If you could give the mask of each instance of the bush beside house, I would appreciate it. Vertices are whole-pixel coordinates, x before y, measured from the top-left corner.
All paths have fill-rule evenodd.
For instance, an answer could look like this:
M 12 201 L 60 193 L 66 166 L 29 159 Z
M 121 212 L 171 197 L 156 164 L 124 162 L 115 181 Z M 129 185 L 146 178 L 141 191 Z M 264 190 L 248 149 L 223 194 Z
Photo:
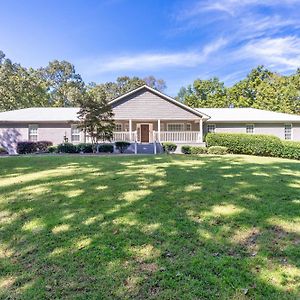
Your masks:
M 296 159 L 300 159 L 300 142 L 284 141 L 280 140 L 278 137 L 266 135 L 233 134 L 225 133 L 209 133 L 206 137 L 206 142 L 208 147 L 215 146 L 223 146 L 228 148 L 228 152 L 236 154 L 244 154 L 262 156 L 271 156 L 276 157 Z
M 4 155 L 8 154 L 7 150 L 5 148 L 1 147 L 0 148 L 0 155 Z
M 170 142 L 164 142 L 163 144 L 162 142 L 163 151 L 167 153 L 171 153 L 176 151 L 177 147 L 178 146 L 174 143 Z
M 124 153 L 128 148 L 130 145 L 130 143 L 126 141 L 119 141 L 115 142 L 116 149 L 119 150 L 120 153 Z

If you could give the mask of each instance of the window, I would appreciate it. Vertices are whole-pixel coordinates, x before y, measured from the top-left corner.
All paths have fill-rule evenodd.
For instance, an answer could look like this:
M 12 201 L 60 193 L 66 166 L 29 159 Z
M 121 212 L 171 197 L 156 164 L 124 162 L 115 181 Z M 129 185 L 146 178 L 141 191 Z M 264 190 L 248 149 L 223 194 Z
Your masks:
M 216 129 L 216 125 L 214 124 L 208 124 L 207 127 L 207 132 L 210 133 L 215 133 Z
M 290 124 L 286 124 L 284 130 L 284 134 L 285 140 L 291 140 L 292 138 L 292 125 Z
M 255 133 L 254 132 L 254 125 L 252 124 L 246 124 L 246 133 L 251 134 Z
M 186 125 L 186 131 L 191 131 L 191 125 L 192 124 L 188 123 Z
M 184 124 L 182 123 L 168 123 L 167 126 L 167 130 L 170 131 L 184 131 Z
M 80 140 L 80 128 L 77 127 L 77 125 L 72 125 L 71 128 L 71 141 L 74 142 L 79 142 Z
M 115 126 L 115 131 L 117 132 L 121 132 L 122 130 L 122 124 L 120 123 L 116 123 Z
M 125 123 L 124 127 L 124 131 L 129 132 L 129 124 L 127 123 Z
M 28 137 L 29 141 L 31 141 L 36 142 L 38 139 L 38 125 L 36 124 L 29 124 L 28 133 Z

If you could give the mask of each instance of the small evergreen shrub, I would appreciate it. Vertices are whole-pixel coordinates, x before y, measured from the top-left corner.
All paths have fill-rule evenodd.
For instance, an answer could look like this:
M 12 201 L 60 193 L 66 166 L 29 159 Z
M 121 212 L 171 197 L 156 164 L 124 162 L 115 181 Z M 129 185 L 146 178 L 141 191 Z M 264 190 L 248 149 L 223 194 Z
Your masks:
M 119 153 L 124 153 L 130 145 L 130 143 L 125 141 L 117 141 L 119 142 L 115 142 L 115 144 L 116 148 L 121 152 Z
M 80 154 L 80 152 L 85 153 L 93 153 L 94 147 L 91 143 L 81 143 L 77 145 L 77 150 Z
M 57 153 L 58 151 L 57 146 L 49 146 L 48 148 L 48 152 L 51 153 Z
M 283 141 L 281 150 L 280 157 L 294 159 L 300 160 L 300 143 L 298 142 L 287 141 Z
M 50 146 L 51 146 L 54 144 L 50 141 L 38 141 L 37 143 L 36 141 L 37 151 L 42 152 L 47 152 Z
M 162 143 L 162 144 L 164 152 L 169 153 L 175 152 L 177 148 L 177 145 L 175 143 L 169 142 L 166 142 Z
M 18 142 L 17 145 L 17 153 L 20 154 L 28 154 L 35 153 L 37 150 L 37 143 L 29 141 L 26 141 L 22 142 Z
M 212 146 L 208 148 L 207 152 L 208 154 L 223 155 L 228 153 L 228 148 L 223 146 Z
M 62 143 L 57 146 L 57 152 L 60 153 L 78 153 L 78 151 L 77 146 L 72 144 L 73 143 Z
M 113 153 L 114 149 L 114 146 L 111 144 L 102 144 L 98 145 L 98 152 L 103 153 Z
M 181 152 L 184 154 L 191 154 L 191 146 L 187 145 L 183 145 L 181 148 Z
M 191 149 L 191 154 L 206 154 L 207 152 L 207 148 L 202 146 L 192 146 Z
M 7 150 L 5 148 L 1 147 L 0 148 L 0 155 L 3 155 L 8 154 Z

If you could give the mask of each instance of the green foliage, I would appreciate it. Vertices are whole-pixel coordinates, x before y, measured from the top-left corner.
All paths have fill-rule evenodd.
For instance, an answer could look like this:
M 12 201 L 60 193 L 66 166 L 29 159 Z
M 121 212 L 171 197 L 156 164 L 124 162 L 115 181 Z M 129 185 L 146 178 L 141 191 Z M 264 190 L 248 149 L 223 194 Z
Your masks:
M 60 153 L 78 153 L 78 149 L 77 146 L 71 143 L 62 143 L 57 146 L 57 152 Z
M 37 142 L 36 143 L 37 151 L 42 152 L 47 152 L 49 147 L 53 145 L 54 144 L 50 141 L 39 141 Z
M 115 144 L 116 148 L 121 152 L 119 153 L 124 153 L 130 145 L 130 143 L 126 141 L 119 141 L 115 142 Z
M 231 87 L 227 88 L 216 78 L 205 80 L 196 79 L 191 87 L 191 84 L 187 88 L 182 87 L 178 93 L 177 100 L 181 101 L 190 106 L 195 107 L 227 107 L 231 106 L 240 107 L 250 107 L 288 113 L 300 114 L 300 73 L 299 71 L 289 76 L 283 76 L 272 72 L 262 66 L 258 66 L 249 73 L 245 79 L 241 80 Z
M 297 159 L 300 159 L 300 142 L 282 141 L 278 138 L 274 136 L 262 135 L 236 134 L 222 133 L 223 134 L 215 133 L 211 133 L 206 135 L 206 142 L 209 147 L 214 146 L 222 146 L 227 147 L 230 153 L 241 154 L 246 154 L 262 156 L 268 156 Z
M 181 152 L 184 154 L 191 154 L 191 146 L 189 145 L 183 145 L 181 148 Z
M 79 99 L 80 105 L 80 109 L 78 113 L 79 121 L 80 119 L 79 127 L 85 131 L 90 137 L 92 141 L 92 144 L 95 144 L 99 141 L 110 141 L 113 136 L 113 131 L 115 126 L 113 118 L 114 114 L 113 115 L 112 107 L 109 105 L 105 90 L 103 88 L 97 87 L 98 88 L 91 89 L 83 93 Z
M 78 152 L 87 153 L 92 153 L 94 152 L 94 148 L 95 148 L 93 144 L 89 143 L 81 143 L 77 145 L 77 150 Z
M 29 141 L 26 141 L 22 142 L 18 142 L 17 145 L 17 153 L 20 154 L 28 154 L 35 153 L 37 150 L 37 143 Z
M 202 154 L 206 154 L 207 152 L 207 148 L 205 147 L 199 146 L 195 146 L 185 145 L 181 147 L 181 152 L 184 154 L 195 154 L 193 155 Z
M 174 143 L 170 142 L 164 142 L 163 144 L 162 142 L 163 151 L 167 153 L 171 153 L 176 151 L 177 147 L 178 146 Z
M 98 152 L 103 153 L 113 153 L 114 149 L 114 146 L 111 144 L 99 144 L 98 147 Z
M 0 155 L 7 154 L 8 153 L 6 149 L 2 147 L 0 147 Z
M 228 148 L 223 146 L 212 146 L 208 148 L 207 151 L 208 154 L 223 155 L 227 154 L 228 152 Z
M 57 153 L 58 151 L 58 147 L 56 146 L 52 146 L 48 147 L 48 152 L 51 153 Z
M 76 73 L 74 65 L 66 61 L 61 61 L 55 60 L 51 62 L 50 61 L 47 67 L 38 69 L 38 73 L 39 77 L 45 81 L 47 85 L 47 90 L 49 93 L 49 104 L 52 106 L 58 106 L 56 107 L 65 106 L 75 106 L 79 103 L 77 101 L 81 95 L 84 90 L 84 83 L 80 75 Z
M 238 134 L 222 133 L 209 133 L 206 137 L 206 142 L 208 147 L 215 146 L 222 146 L 227 147 L 230 153 L 243 154 L 257 155 L 266 156 L 277 156 L 276 152 L 281 145 L 281 141 L 278 137 L 265 135 Z

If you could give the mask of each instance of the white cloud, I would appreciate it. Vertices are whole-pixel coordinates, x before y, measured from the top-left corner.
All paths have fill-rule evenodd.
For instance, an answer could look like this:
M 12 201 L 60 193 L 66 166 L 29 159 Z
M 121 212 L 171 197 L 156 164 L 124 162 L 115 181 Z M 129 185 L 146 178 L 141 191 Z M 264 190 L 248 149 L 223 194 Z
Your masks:
M 160 53 L 141 53 L 108 58 L 103 60 L 99 58 L 93 59 L 86 59 L 78 62 L 79 68 L 86 74 L 90 76 L 96 75 L 101 73 L 121 71 L 136 71 L 159 70 L 168 67 L 194 67 L 205 62 L 209 57 L 210 55 L 226 45 L 227 41 L 224 38 L 220 38 L 215 41 L 206 45 L 199 51 L 172 52 Z
M 239 59 L 253 59 L 258 63 L 268 65 L 280 71 L 294 70 L 300 67 L 300 38 L 293 36 L 286 36 L 288 37 L 268 38 L 252 40 L 236 51 L 235 56 Z

